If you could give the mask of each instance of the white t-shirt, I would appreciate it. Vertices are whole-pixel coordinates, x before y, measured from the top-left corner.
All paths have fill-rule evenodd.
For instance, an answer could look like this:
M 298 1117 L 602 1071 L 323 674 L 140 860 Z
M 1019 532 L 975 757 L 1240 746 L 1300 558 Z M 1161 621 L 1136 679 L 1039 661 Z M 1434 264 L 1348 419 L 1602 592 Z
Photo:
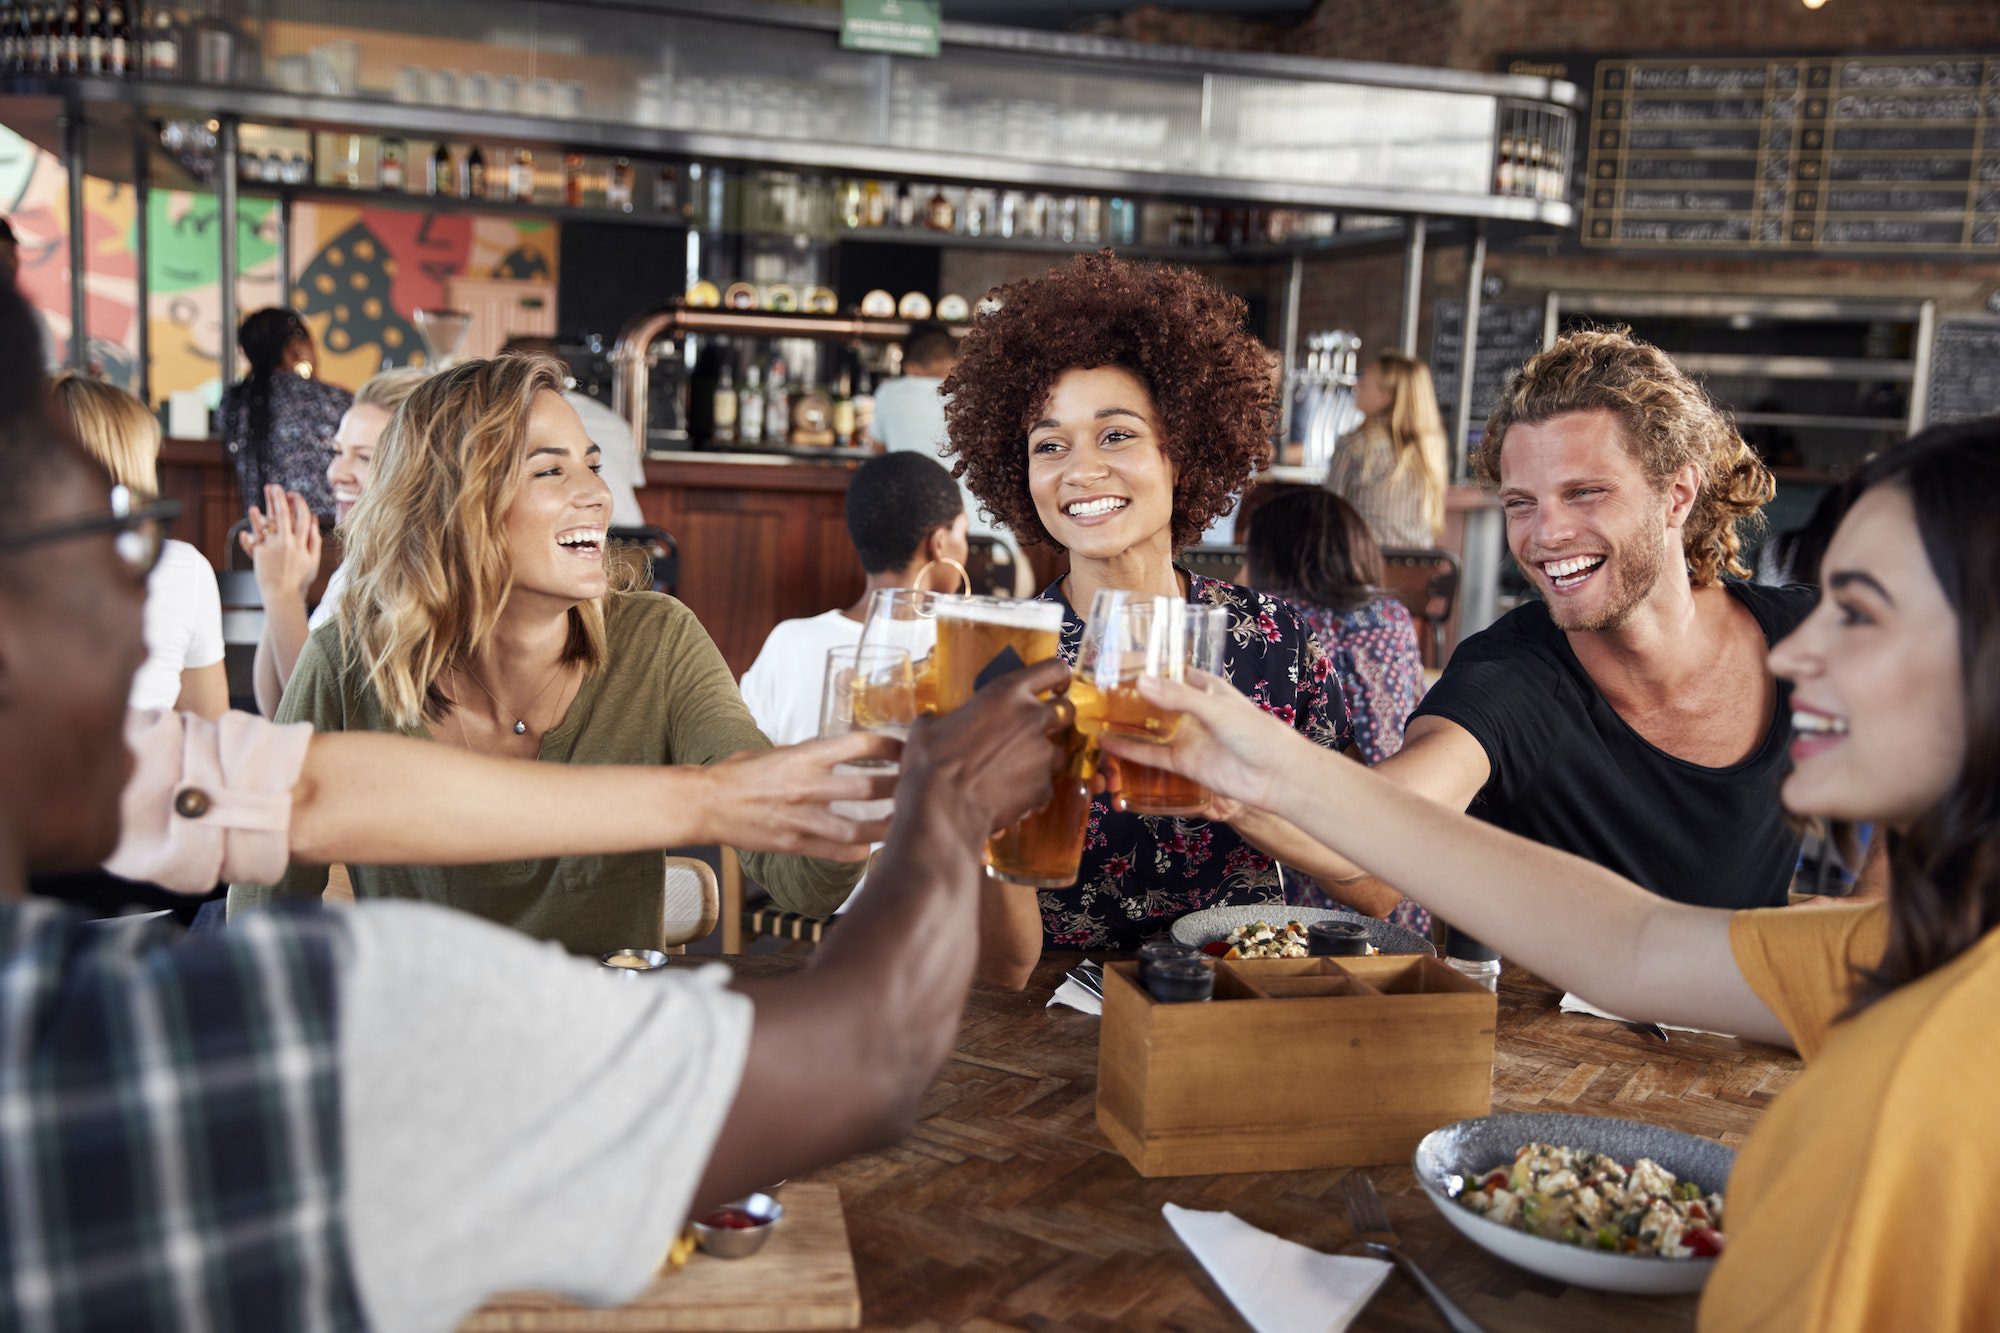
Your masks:
M 128 701 L 131 708 L 144 710 L 173 709 L 180 695 L 182 670 L 211 666 L 225 658 L 218 583 L 214 569 L 194 547 L 176 540 L 165 541 L 157 564 L 149 576 L 143 614 L 143 638 L 148 655 L 134 677 Z
M 635 488 L 645 484 L 641 459 L 635 447 L 632 426 L 618 413 L 582 392 L 564 394 L 564 401 L 575 409 L 587 435 L 601 450 L 602 467 L 601 476 L 613 493 L 611 525 L 617 527 L 637 527 L 646 523 L 636 499 Z
M 672 976 L 622 976 L 489 922 L 425 904 L 372 902 L 341 912 L 352 947 L 337 974 L 346 1228 L 356 1289 L 371 1328 L 448 1331 L 483 1301 L 506 1289 L 554 1290 L 593 1305 L 628 1302 L 647 1286 L 681 1226 L 740 1084 L 753 1024 L 752 1002 L 729 989 L 725 967 L 675 968 Z M 282 933 L 282 921 L 252 912 L 229 929 Z
M 756 723 L 774 745 L 788 745 L 817 737 L 827 654 L 831 649 L 859 644 L 863 626 L 836 609 L 816 616 L 780 622 L 771 632 L 759 654 L 740 682 L 740 692 Z
M 346 584 L 348 571 L 344 560 L 330 575 L 319 602 L 315 607 L 308 620 L 309 630 L 316 631 L 335 617 L 338 609 L 338 599 Z

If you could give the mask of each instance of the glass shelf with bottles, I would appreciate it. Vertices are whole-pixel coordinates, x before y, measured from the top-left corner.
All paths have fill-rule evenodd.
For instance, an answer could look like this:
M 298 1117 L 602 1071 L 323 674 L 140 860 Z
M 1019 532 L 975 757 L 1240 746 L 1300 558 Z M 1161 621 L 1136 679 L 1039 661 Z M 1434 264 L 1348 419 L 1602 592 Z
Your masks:
M 900 371 L 900 347 L 893 342 L 831 343 L 794 336 L 737 336 L 700 337 L 692 364 L 675 387 L 679 418 L 685 425 L 683 449 L 695 451 L 769 453 L 808 458 L 860 459 L 882 448 L 873 434 L 875 385 Z

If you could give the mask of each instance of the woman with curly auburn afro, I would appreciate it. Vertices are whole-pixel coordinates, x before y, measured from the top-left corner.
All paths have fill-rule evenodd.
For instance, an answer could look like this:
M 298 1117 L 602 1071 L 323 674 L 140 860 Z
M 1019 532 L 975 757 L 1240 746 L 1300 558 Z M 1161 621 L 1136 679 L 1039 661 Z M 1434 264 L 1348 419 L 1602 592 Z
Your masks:
M 1176 568 L 1174 556 L 1235 503 L 1268 448 L 1275 419 L 1275 386 L 1266 349 L 1244 329 L 1244 303 L 1189 270 L 1127 262 L 1103 253 L 1085 256 L 1002 290 L 1000 309 L 982 316 L 962 342 L 958 365 L 943 386 L 954 468 L 985 509 L 1023 544 L 1051 543 L 1068 551 L 1070 572 L 1041 595 L 1064 606 L 1062 655 L 1073 664 L 1094 595 L 1108 588 L 1219 605 L 1231 613 L 1223 671 L 1239 689 L 1317 743 L 1338 749 L 1348 741 L 1344 711 L 1324 653 L 1298 613 L 1286 603 Z M 1119 810 L 1103 795 L 1094 800 L 1077 884 L 1038 894 L 989 880 L 981 936 L 981 976 L 995 984 L 1023 986 L 1044 948 L 1133 948 L 1187 912 L 1221 904 L 1282 903 L 1273 843 L 1258 832 L 1263 851 L 1231 824 L 1205 818 L 1150 817 Z

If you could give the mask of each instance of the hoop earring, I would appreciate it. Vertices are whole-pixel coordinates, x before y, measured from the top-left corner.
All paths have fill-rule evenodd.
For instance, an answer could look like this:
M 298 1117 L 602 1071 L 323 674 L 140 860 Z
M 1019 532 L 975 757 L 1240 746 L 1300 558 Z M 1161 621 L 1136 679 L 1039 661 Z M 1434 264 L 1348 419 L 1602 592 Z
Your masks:
M 941 557 L 928 562 L 920 569 L 913 585 L 919 588 L 923 587 L 926 578 L 931 569 L 940 564 L 947 566 L 956 572 L 960 581 L 959 595 L 969 594 L 972 587 L 968 571 L 965 566 L 955 559 Z

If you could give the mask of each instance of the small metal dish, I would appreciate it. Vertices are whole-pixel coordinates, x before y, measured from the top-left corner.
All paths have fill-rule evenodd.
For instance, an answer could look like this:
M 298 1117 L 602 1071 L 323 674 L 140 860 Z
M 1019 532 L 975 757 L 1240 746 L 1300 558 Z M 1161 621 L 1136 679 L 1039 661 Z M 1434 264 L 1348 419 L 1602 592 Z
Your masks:
M 713 1227 L 698 1219 L 691 1222 L 697 1244 L 702 1251 L 718 1258 L 742 1258 L 754 1254 L 766 1244 L 784 1215 L 784 1207 L 767 1194 L 758 1193 L 722 1206 L 710 1214 L 731 1210 L 742 1212 L 757 1220 L 757 1226 L 737 1228 Z
M 652 949 L 623 949 L 599 956 L 601 965 L 611 971 L 628 975 L 636 975 L 666 967 L 670 960 L 664 952 Z

